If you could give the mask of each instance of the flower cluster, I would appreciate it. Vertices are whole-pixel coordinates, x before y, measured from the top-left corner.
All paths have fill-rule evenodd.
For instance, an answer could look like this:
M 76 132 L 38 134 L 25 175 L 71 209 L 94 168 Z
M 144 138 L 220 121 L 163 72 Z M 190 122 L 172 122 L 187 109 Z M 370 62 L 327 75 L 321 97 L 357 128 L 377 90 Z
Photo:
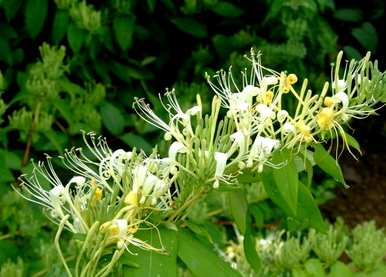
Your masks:
M 132 246 L 155 251 L 160 251 L 164 249 L 157 249 L 146 242 L 136 237 L 136 232 L 142 228 L 158 228 L 146 218 L 153 213 L 164 213 L 169 210 L 172 202 L 172 194 L 170 188 L 178 173 L 177 169 L 169 159 L 159 159 L 155 153 L 147 157 L 141 152 L 127 152 L 121 149 L 112 152 L 104 138 L 96 138 L 94 134 L 84 135 L 84 140 L 87 146 L 87 152 L 80 149 L 67 150 L 61 158 L 63 164 L 75 174 L 65 185 L 55 172 L 50 156 L 47 161 L 34 164 L 33 174 L 20 177 L 23 189 L 19 194 L 26 199 L 44 207 L 50 220 L 76 234 L 83 234 L 87 236 L 102 249 L 112 246 L 121 255 L 124 250 L 133 253 Z
M 143 99 L 137 99 L 133 107 L 143 119 L 164 131 L 166 140 L 172 140 L 169 150 L 169 158 L 177 160 L 180 167 L 191 175 L 198 184 L 211 184 L 218 189 L 220 182 L 231 183 L 239 173 L 246 169 L 261 172 L 265 166 L 278 167 L 270 160 L 275 150 L 288 149 L 292 151 L 304 150 L 309 146 L 333 138 L 340 145 L 349 149 L 346 134 L 343 127 L 351 118 L 364 118 L 376 111 L 372 108 L 377 103 L 375 94 L 383 84 L 383 75 L 379 76 L 377 68 L 369 60 L 369 54 L 359 62 L 353 60 L 346 66 L 342 76 L 340 69 L 342 53 L 338 55 L 332 74 L 331 86 L 327 81 L 320 94 L 313 93 L 308 87 L 307 78 L 297 90 L 298 78 L 294 73 L 280 72 L 264 67 L 261 63 L 261 55 L 251 50 L 251 54 L 245 57 L 251 62 L 251 68 L 241 72 L 241 81 L 233 76 L 231 69 L 227 72 L 222 70 L 212 77 L 207 76 L 209 84 L 216 94 L 212 102 L 212 110 L 210 115 L 203 115 L 200 97 L 197 95 L 197 104 L 185 112 L 180 107 L 173 90 L 165 93 L 166 102 L 160 97 L 161 101 L 169 116 L 169 120 L 165 121 L 155 114 Z M 285 105 L 291 97 L 296 100 L 295 109 L 289 110 Z M 226 117 L 220 118 L 220 106 L 226 110 Z M 176 158 L 179 153 L 180 159 Z

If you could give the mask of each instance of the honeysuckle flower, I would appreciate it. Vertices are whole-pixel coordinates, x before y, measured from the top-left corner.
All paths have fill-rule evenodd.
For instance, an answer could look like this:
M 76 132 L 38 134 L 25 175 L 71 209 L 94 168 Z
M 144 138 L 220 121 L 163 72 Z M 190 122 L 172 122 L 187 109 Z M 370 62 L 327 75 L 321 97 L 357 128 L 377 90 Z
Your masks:
M 287 122 L 283 124 L 282 129 L 282 130 L 285 135 L 292 134 L 296 132 L 296 128 L 295 127 L 292 123 Z
M 274 150 L 280 147 L 280 141 L 276 139 L 269 138 L 258 135 L 255 139 L 251 147 L 250 152 L 248 157 L 247 166 L 250 167 L 252 166 L 254 161 L 257 161 L 260 167 L 259 168 L 259 173 L 261 169 L 261 165 L 262 165 L 267 162 L 273 151 Z
M 177 153 L 186 153 L 188 152 L 188 148 L 183 144 L 177 141 L 171 144 L 169 148 L 169 157 L 171 161 L 176 161 L 176 159 Z
M 228 153 L 216 152 L 214 154 L 214 158 L 216 162 L 215 177 L 215 181 L 213 185 L 214 188 L 218 188 L 219 186 L 219 180 L 223 178 L 223 176 L 226 166 L 228 158 Z
M 347 94 L 342 91 L 339 92 L 333 96 L 333 100 L 338 103 L 341 103 L 344 109 L 347 108 L 348 108 L 349 104 L 349 98 Z
M 256 110 L 259 114 L 259 117 L 264 121 L 266 121 L 268 119 L 274 119 L 275 117 L 275 113 L 271 108 L 264 104 L 259 104 L 256 106 Z
M 248 145 L 247 144 L 247 139 L 246 135 L 244 135 L 242 131 L 238 131 L 229 136 L 231 137 L 230 138 L 233 142 L 233 146 L 232 144 L 231 148 L 228 153 L 229 156 L 232 155 L 236 148 L 237 146 L 239 149 L 239 155 L 241 156 L 245 153 L 246 153 Z

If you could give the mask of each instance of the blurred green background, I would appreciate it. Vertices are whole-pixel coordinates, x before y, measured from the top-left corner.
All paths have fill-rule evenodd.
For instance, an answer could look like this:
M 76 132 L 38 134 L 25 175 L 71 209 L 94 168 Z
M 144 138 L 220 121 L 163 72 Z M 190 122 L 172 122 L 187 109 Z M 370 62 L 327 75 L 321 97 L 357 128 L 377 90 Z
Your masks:
M 235 70 L 245 67 L 240 57 L 252 47 L 262 50 L 264 64 L 279 71 L 285 69 L 311 81 L 312 88 L 317 91 L 325 80 L 329 80 L 330 66 L 339 50 L 344 49 L 347 58 L 359 58 L 369 50 L 380 63 L 380 68 L 384 69 L 386 58 L 383 48 L 385 38 L 381 33 L 385 20 L 385 2 L 381 0 L 366 1 L 300 0 L 249 1 L 191 0 L 180 1 L 172 0 L 122 0 L 100 1 L 54 0 L 0 0 L 0 260 L 0 266 L 9 260 L 19 263 L 24 272 L 38 272 L 37 276 L 45 275 L 47 266 L 57 263 L 51 244 L 52 232 L 51 226 L 37 208 L 23 200 L 12 191 L 10 184 L 17 184 L 17 177 L 31 168 L 29 159 L 42 160 L 45 152 L 55 156 L 72 145 L 82 145 L 81 130 L 92 131 L 106 136 L 112 149 L 138 147 L 148 152 L 161 138 L 160 132 L 137 118 L 131 107 L 134 97 L 146 97 L 158 112 L 163 113 L 156 97 L 168 87 L 174 87 L 183 106 L 190 105 L 198 92 L 206 99 L 213 95 L 204 81 L 204 72 L 212 73 L 233 63 Z M 359 192 L 354 190 L 356 197 L 363 196 L 363 190 L 371 189 L 365 180 L 378 185 L 375 194 L 384 194 L 384 167 L 378 168 L 385 160 L 385 139 L 384 112 L 378 117 L 360 125 L 354 122 L 352 126 L 364 147 L 365 165 L 358 166 L 347 159 L 343 167 L 349 182 L 358 183 Z M 337 191 L 338 199 L 326 204 L 323 209 L 328 217 L 352 215 L 353 210 L 341 208 L 349 193 Z M 321 204 L 334 196 L 334 185 L 322 175 L 315 177 L 319 187 L 314 193 Z M 384 224 L 385 220 L 377 211 L 372 214 L 369 207 L 362 212 Z M 353 222 L 360 222 L 363 218 L 354 216 Z M 358 168 L 366 172 L 363 178 Z M 358 202 L 371 201 L 359 198 Z

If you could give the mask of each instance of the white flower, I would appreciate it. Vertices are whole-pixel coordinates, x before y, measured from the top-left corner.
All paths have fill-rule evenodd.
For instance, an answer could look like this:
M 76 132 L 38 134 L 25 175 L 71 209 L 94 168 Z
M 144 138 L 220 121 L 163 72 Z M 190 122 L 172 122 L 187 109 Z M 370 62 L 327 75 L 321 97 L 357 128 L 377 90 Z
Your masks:
M 217 152 L 214 153 L 214 158 L 216 162 L 216 166 L 215 177 L 218 178 L 222 177 L 225 170 L 226 165 L 228 157 L 229 156 L 225 153 Z
M 246 137 L 241 131 L 238 131 L 234 133 L 230 136 L 230 138 L 233 142 L 234 140 L 234 145 L 236 145 L 239 147 L 240 155 L 244 154 L 247 150 L 247 146 Z M 230 152 L 233 152 L 234 146 L 232 146 Z
M 49 193 L 53 200 L 62 200 L 64 195 L 66 192 L 66 190 L 63 185 L 60 184 L 52 188 L 49 192 Z
M 171 144 L 169 148 L 169 158 L 173 161 L 177 160 L 176 159 L 177 153 L 187 153 L 188 151 L 187 147 L 183 144 L 179 142 L 176 141 Z
M 342 91 L 340 92 L 339 92 L 333 96 L 333 99 L 339 103 L 342 103 L 343 108 L 347 108 L 349 104 L 349 98 L 347 94 Z
M 125 219 L 114 219 L 112 222 L 113 227 L 115 227 L 114 230 L 116 233 L 113 234 L 115 235 L 121 239 L 125 239 L 127 234 L 128 228 L 128 221 Z
M 199 105 L 195 105 L 197 106 L 194 106 L 186 111 L 186 114 L 191 115 L 195 115 L 202 112 L 202 107 L 199 106 Z
M 337 89 L 335 90 L 339 93 L 340 92 L 344 92 L 346 90 L 347 86 L 347 84 L 345 80 L 341 79 L 340 78 L 337 82 L 337 83 L 336 85 L 334 81 L 333 83 L 333 87 Z
M 247 166 L 251 167 L 254 160 L 256 160 L 260 163 L 264 163 L 270 156 L 273 150 L 279 148 L 280 144 L 279 140 L 264 137 L 260 136 L 256 136 L 256 137 L 253 144 L 252 145 L 248 159 Z
M 294 125 L 288 122 L 287 121 L 284 125 L 283 123 L 282 129 L 283 133 L 287 135 L 288 134 L 295 133 L 296 129 Z
M 256 110 L 257 110 L 259 114 L 261 119 L 264 121 L 268 119 L 274 119 L 275 117 L 275 112 L 270 108 L 267 105 L 263 104 L 259 104 L 256 106 Z
M 259 94 L 260 90 L 258 87 L 252 85 L 248 85 L 244 87 L 241 93 L 242 93 L 251 97 L 256 96 Z

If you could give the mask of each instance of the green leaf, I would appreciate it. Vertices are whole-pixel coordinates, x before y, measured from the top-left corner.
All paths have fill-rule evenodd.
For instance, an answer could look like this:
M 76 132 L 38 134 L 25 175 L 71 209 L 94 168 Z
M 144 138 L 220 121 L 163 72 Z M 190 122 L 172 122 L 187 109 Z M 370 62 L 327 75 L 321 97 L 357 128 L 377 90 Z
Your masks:
M 359 51 L 355 48 L 351 46 L 348 45 L 343 48 L 344 52 L 347 56 L 349 59 L 353 59 L 360 60 L 362 56 L 361 55 Z
M 107 102 L 104 102 L 101 107 L 101 111 L 102 119 L 104 125 L 112 135 L 118 135 L 122 133 L 124 129 L 125 125 L 125 121 L 121 111 L 112 104 Z
M 303 183 L 299 182 L 298 201 L 298 210 L 297 219 L 302 222 L 302 225 L 306 225 L 308 227 L 314 228 L 320 232 L 324 232 L 327 230 L 327 226 L 323 219 L 323 218 L 317 205 L 310 191 Z
M 0 184 L 14 181 L 14 178 L 12 173 L 9 169 L 8 164 L 7 166 L 6 156 L 1 154 L 5 154 L 5 152 L 1 153 L 0 152 Z
M 113 73 L 121 80 L 125 82 L 130 82 L 130 78 L 141 80 L 148 79 L 153 77 L 152 74 L 146 71 L 136 68 L 118 63 L 117 62 L 113 62 L 108 66 L 110 66 Z
M 12 50 L 10 45 L 8 39 L 4 38 L 0 36 L 0 61 L 3 61 L 9 65 L 12 65 L 13 63 Z
M 135 147 L 139 149 L 141 149 L 146 153 L 151 153 L 152 149 L 152 145 L 143 138 L 137 135 L 131 133 L 127 133 L 122 136 L 120 136 L 120 139 L 133 148 Z
M 264 188 L 271 200 L 279 207 L 280 207 L 283 212 L 290 216 L 295 217 L 296 215 L 288 204 L 288 203 L 284 198 L 279 190 L 277 184 L 274 180 L 273 176 L 272 171 L 267 170 L 263 170 L 262 177 Z
M 47 15 L 48 7 L 48 0 L 28 0 L 26 5 L 25 12 L 25 20 L 26 28 L 31 38 L 36 38 L 37 36 L 41 31 L 44 25 L 45 20 Z
M 353 276 L 353 274 L 349 267 L 343 263 L 339 261 L 337 261 L 332 265 L 330 269 L 330 274 L 329 272 L 328 277 L 349 277 Z
M 264 212 L 262 208 L 261 209 L 260 204 L 254 203 L 253 203 L 249 205 L 248 209 L 250 214 L 251 214 L 254 219 L 255 223 L 257 227 L 262 227 L 264 223 Z
M 166 276 L 175 277 L 177 276 L 177 250 L 178 246 L 177 235 L 175 231 L 163 227 L 159 227 L 159 235 L 156 230 L 145 230 L 136 234 L 138 238 L 155 247 L 160 249 L 164 247 L 166 251 L 165 255 L 154 251 L 148 251 L 137 248 L 130 248 L 130 250 L 138 255 L 133 255 L 129 253 L 125 254 L 120 260 L 123 264 L 129 265 L 135 265 L 135 267 L 125 267 L 123 276 L 138 277 Z
M 228 195 L 228 199 L 230 212 L 235 221 L 236 224 L 241 233 L 245 234 L 246 228 L 246 219 L 247 209 L 248 209 L 246 196 L 244 190 L 236 190 L 238 191 L 229 192 Z
M 348 145 L 352 147 L 358 151 L 359 153 L 363 153 L 361 151 L 359 142 L 353 137 L 347 133 L 345 133 L 345 135 Z
M 0 149 L 0 159 L 4 159 L 3 161 L 5 162 L 5 166 L 11 169 L 18 170 L 22 169 L 21 168 L 21 158 L 16 154 L 12 152 L 8 151 L 4 149 Z
M 325 150 L 323 146 L 318 144 L 314 146 L 315 151 L 314 154 L 314 158 L 315 162 L 317 165 L 319 167 L 325 172 L 332 177 L 338 182 L 342 184 L 347 188 L 349 187 L 346 184 L 340 167 L 336 160 Z
M 78 53 L 80 50 L 84 42 L 85 42 L 86 32 L 77 27 L 75 24 L 71 24 L 68 29 L 67 32 L 67 39 L 70 46 L 74 53 Z
M 156 2 L 156 0 L 147 0 L 147 4 L 149 9 L 151 13 L 153 13 L 155 8 Z
M 60 42 L 64 37 L 67 31 L 69 23 L 69 17 L 68 12 L 60 9 L 57 9 L 54 20 L 52 30 L 52 39 L 55 44 L 59 44 Z
M 228 2 L 218 2 L 212 6 L 211 7 L 212 11 L 219 15 L 223 16 L 224 17 L 238 17 L 243 14 L 243 10 Z
M 176 26 L 178 28 L 182 31 L 186 33 L 190 34 L 198 38 L 203 38 L 207 36 L 208 34 L 207 29 L 205 25 L 193 19 L 189 18 L 175 18 L 171 20 Z
M 20 8 L 22 3 L 23 3 L 23 0 L 4 0 L 2 4 L 2 6 L 4 9 L 5 14 L 8 21 L 9 21 L 16 15 Z
M 206 245 L 197 240 L 191 232 L 186 230 L 181 230 L 178 233 L 178 256 L 182 261 L 195 276 L 211 276 L 215 273 L 216 276 L 221 277 L 241 277 L 241 275 L 230 267 L 224 260 L 217 255 L 215 250 L 210 248 Z
M 305 269 L 308 274 L 307 276 L 314 277 L 322 277 L 326 276 L 324 271 L 322 263 L 317 259 L 313 258 L 308 260 L 307 260 L 304 266 L 305 266 Z
M 297 211 L 298 175 L 296 165 L 290 151 L 284 150 L 275 152 L 272 158 L 273 163 L 278 164 L 285 164 L 285 165 L 273 170 L 273 177 L 279 192 L 290 208 L 292 212 L 295 216 Z
M 372 52 L 376 50 L 378 42 L 378 35 L 376 30 L 372 24 L 368 22 L 364 22 L 360 27 L 352 29 L 352 34 L 363 47 L 367 50 Z
M 337 9 L 335 12 L 334 17 L 343 21 L 354 22 L 358 22 L 362 21 L 363 15 L 363 13 L 361 9 Z
M 252 221 L 248 211 L 246 233 L 245 231 L 243 245 L 245 256 L 248 262 L 252 268 L 255 272 L 257 274 L 260 272 L 261 268 L 261 261 L 259 256 L 256 250 L 256 239 L 252 232 Z
M 127 15 L 123 17 L 115 17 L 113 23 L 113 28 L 116 40 L 119 46 L 123 51 L 127 51 L 132 45 L 132 41 L 133 33 L 134 29 L 135 17 L 131 15 Z

